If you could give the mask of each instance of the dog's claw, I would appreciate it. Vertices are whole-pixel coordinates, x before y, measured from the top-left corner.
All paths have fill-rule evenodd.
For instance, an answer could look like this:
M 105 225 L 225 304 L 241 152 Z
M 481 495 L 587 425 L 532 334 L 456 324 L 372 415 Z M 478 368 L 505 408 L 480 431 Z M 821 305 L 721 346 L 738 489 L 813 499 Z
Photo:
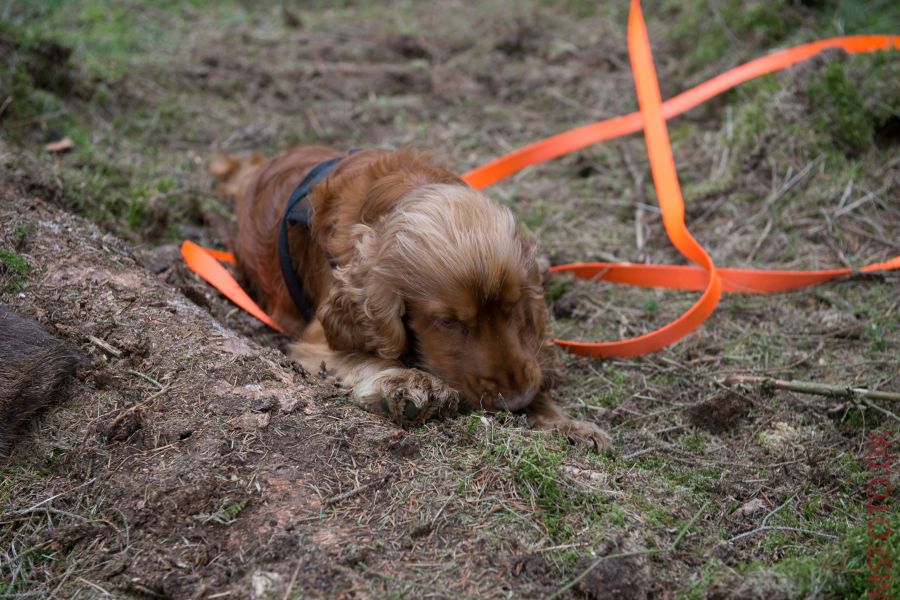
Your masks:
M 448 416 L 458 412 L 459 394 L 447 386 L 443 381 L 428 373 L 414 369 L 408 369 L 384 382 L 386 394 L 386 415 L 398 424 L 405 426 L 418 425 L 439 416 Z
M 604 452 L 610 450 L 613 445 L 612 440 L 608 434 L 592 423 L 571 419 L 559 425 L 559 429 L 571 442 L 592 448 L 596 452 Z
M 408 400 L 404 409 L 404 415 L 409 421 L 414 421 L 419 414 L 421 409 L 412 402 Z

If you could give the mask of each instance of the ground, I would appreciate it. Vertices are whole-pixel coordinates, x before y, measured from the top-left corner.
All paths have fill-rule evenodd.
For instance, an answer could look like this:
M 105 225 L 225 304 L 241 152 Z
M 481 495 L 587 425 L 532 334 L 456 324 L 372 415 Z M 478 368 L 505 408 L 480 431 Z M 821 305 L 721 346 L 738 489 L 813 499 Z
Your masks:
M 875 432 L 895 439 L 899 422 L 892 404 L 723 384 L 728 375 L 747 374 L 900 391 L 898 275 L 857 276 L 789 294 L 726 297 L 711 319 L 683 342 L 648 357 L 600 362 L 567 356 L 567 379 L 557 396 L 571 411 L 611 431 L 616 451 L 600 455 L 524 426 L 520 417 L 473 414 L 406 431 L 348 405 L 345 393 L 302 371 L 282 354 L 285 341 L 240 312 L 183 268 L 176 247 L 182 238 L 227 247 L 231 208 L 215 192 L 204 166 L 213 149 L 278 151 L 296 143 L 424 147 L 459 173 L 539 137 L 636 108 L 624 36 L 627 4 L 580 1 L 384 3 L 10 1 L 0 6 L 0 301 L 75 344 L 88 357 L 63 402 L 40 418 L 4 465 L 0 488 L 0 597 L 685 598 L 858 598 L 867 596 L 866 440 Z M 740 87 L 669 123 L 692 230 L 721 266 L 785 268 L 857 267 L 897 255 L 900 220 L 900 57 L 895 52 L 849 57 L 834 53 Z M 512 210 L 552 263 L 603 259 L 678 263 L 658 219 L 642 138 L 631 135 L 526 171 L 488 191 Z M 900 6 L 888 0 L 657 2 L 644 4 L 664 97 L 775 48 L 833 35 L 900 32 Z M 558 335 L 600 340 L 637 335 L 669 321 L 695 301 L 695 294 L 578 283 L 555 277 L 546 282 Z M 74 146 L 68 153 L 48 153 L 43 146 L 69 136 Z M 887 546 L 896 564 L 900 548 L 895 536 Z

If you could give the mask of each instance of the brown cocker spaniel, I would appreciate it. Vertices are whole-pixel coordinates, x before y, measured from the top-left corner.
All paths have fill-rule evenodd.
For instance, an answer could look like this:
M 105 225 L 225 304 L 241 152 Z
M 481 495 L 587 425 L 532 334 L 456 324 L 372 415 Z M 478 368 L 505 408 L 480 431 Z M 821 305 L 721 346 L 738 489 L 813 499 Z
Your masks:
M 368 150 L 347 154 L 325 147 L 299 147 L 269 160 L 257 154 L 245 162 L 223 152 L 214 159 L 210 169 L 223 183 L 223 191 L 235 198 L 238 227 L 234 248 L 242 280 L 262 306 L 298 343 L 292 345 L 292 356 L 311 372 L 322 372 L 351 389 L 352 399 L 364 408 L 406 425 L 453 413 L 462 408 L 524 412 L 533 426 L 561 431 L 570 438 L 602 449 L 610 446 L 610 437 L 593 424 L 569 418 L 552 400 L 549 391 L 557 361 L 548 328 L 548 315 L 533 247 L 521 234 L 510 211 L 421 155 L 410 151 Z M 304 198 L 308 221 L 287 226 L 285 244 L 286 268 L 280 264 L 279 239 L 288 200 L 315 167 L 329 160 L 335 164 Z M 285 279 L 298 279 L 310 319 L 305 319 Z

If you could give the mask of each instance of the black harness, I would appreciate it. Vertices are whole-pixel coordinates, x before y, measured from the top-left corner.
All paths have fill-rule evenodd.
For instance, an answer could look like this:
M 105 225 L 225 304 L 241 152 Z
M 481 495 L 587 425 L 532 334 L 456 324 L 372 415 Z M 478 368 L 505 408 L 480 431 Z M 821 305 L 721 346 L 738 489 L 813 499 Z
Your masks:
M 303 286 L 293 267 L 289 251 L 288 234 L 288 225 L 297 224 L 309 228 L 314 210 L 308 201 L 308 197 L 313 187 L 324 178 L 343 157 L 337 157 L 316 165 L 299 184 L 290 197 L 281 223 L 279 239 L 279 261 L 284 281 L 291 297 L 298 310 L 306 322 L 310 322 L 314 315 L 314 311 L 304 291 Z M 335 266 L 329 257 L 329 261 Z

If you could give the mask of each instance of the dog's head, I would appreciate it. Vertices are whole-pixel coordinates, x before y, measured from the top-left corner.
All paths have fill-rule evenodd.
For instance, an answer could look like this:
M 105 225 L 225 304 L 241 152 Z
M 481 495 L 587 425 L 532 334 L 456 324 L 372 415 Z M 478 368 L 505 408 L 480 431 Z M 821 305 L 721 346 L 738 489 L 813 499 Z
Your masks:
M 354 233 L 357 240 L 355 259 L 335 271 L 336 283 L 317 312 L 333 349 L 374 352 L 386 358 L 401 358 L 438 376 L 463 394 L 470 407 L 491 410 L 519 410 L 528 406 L 540 387 L 542 375 L 538 355 L 547 338 L 547 312 L 540 283 L 540 275 L 531 245 L 519 233 L 511 212 L 477 191 L 461 184 L 433 184 L 417 187 L 398 200 L 392 210 L 371 226 L 357 224 Z

